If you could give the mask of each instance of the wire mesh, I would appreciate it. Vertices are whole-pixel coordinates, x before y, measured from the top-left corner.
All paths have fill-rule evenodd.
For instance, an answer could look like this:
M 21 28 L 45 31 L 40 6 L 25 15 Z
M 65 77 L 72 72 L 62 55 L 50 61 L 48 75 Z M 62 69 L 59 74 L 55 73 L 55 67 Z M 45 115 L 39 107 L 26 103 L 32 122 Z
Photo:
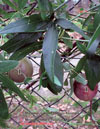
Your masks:
M 33 64 L 37 69 L 36 73 L 34 73 L 33 78 L 35 78 L 31 83 L 24 85 L 19 85 L 20 88 L 24 89 L 26 88 L 31 95 L 36 97 L 37 98 L 38 98 L 36 103 L 35 103 L 31 106 L 29 102 L 25 102 L 23 101 L 17 96 L 13 94 L 12 96 L 6 98 L 8 104 L 10 115 L 11 113 L 11 118 L 7 121 L 8 125 L 8 128 L 15 129 L 21 128 L 24 129 L 67 129 L 71 129 L 86 128 L 95 128 L 95 125 L 89 121 L 89 122 L 86 126 L 85 123 L 85 118 L 89 112 L 89 106 L 90 108 L 89 102 L 83 102 L 81 103 L 74 95 L 70 96 L 69 89 L 71 87 L 67 86 L 68 87 L 64 86 L 62 92 L 57 95 L 55 99 L 55 95 L 51 94 L 48 90 L 48 89 L 45 90 L 41 88 L 42 89 L 38 90 L 39 88 L 39 73 L 38 73 L 40 65 L 38 62 L 39 62 L 40 58 L 37 58 L 33 56 L 29 55 L 28 58 L 30 58 L 32 60 Z M 94 103 L 95 103 L 98 101 L 100 101 L 99 97 Z M 79 59 L 77 58 L 74 61 Z M 46 94 L 43 92 L 47 92 Z M 7 92 L 9 91 L 4 91 Z M 99 96 L 99 91 L 98 94 Z M 51 98 L 52 100 L 49 99 Z M 89 120 L 89 115 L 88 118 Z

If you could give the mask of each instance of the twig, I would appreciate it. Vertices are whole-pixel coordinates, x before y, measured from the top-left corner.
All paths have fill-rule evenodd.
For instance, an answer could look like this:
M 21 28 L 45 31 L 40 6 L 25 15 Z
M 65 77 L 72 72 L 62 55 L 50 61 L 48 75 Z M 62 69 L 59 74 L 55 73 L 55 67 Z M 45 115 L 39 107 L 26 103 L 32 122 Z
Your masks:
M 70 1 L 71 0 L 67 0 L 69 1 L 66 1 L 63 3 L 53 11 L 56 12 L 57 11 Z
M 30 12 L 34 9 L 37 4 L 37 2 L 34 2 L 32 6 L 28 12 L 27 11 L 26 15 L 30 15 Z
M 79 4 L 81 1 L 81 0 L 78 1 L 78 2 L 74 4 L 75 5 L 68 10 L 69 11 L 70 11 L 75 8 L 75 6 Z

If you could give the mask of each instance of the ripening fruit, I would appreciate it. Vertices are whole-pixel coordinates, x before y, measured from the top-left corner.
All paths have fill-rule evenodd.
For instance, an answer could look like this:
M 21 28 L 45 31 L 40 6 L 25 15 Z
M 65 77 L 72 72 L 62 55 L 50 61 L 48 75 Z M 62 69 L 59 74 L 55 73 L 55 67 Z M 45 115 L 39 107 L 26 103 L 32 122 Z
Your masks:
M 32 77 L 33 71 L 33 66 L 31 61 L 27 58 L 22 58 L 24 59 L 20 60 L 18 66 L 13 69 L 12 70 L 8 72 L 9 77 L 14 81 L 20 83 L 24 81 L 24 79 L 28 77 Z
M 98 89 L 98 85 L 96 85 L 94 90 L 92 90 L 87 86 L 89 85 L 84 85 L 76 81 L 74 81 L 73 86 L 74 90 L 74 94 L 81 100 L 86 101 L 90 101 L 94 98 L 97 93 Z

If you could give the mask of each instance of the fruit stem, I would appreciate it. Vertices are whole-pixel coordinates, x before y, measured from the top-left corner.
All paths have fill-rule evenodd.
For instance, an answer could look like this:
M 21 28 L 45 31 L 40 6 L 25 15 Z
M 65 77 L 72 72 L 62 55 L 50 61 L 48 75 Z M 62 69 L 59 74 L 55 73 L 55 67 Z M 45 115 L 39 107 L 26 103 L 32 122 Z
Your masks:
M 93 121 L 91 122 L 95 124 L 96 129 L 99 129 L 97 125 L 95 120 L 93 120 L 92 113 L 92 99 L 90 102 L 90 120 Z

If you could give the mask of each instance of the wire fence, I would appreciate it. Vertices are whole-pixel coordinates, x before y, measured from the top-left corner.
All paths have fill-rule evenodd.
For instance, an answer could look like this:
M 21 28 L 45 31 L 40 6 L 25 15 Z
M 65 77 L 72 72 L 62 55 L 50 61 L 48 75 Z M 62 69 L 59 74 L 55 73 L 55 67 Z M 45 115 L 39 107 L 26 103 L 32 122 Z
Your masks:
M 74 95 L 70 96 L 70 92 L 69 91 L 70 87 L 63 87 L 63 89 L 61 93 L 60 92 L 56 98 L 55 99 L 55 95 L 51 94 L 49 97 L 49 93 L 50 93 L 47 88 L 46 90 L 42 89 L 38 90 L 39 84 L 39 72 L 40 63 L 39 65 L 40 59 L 39 57 L 37 61 L 37 53 L 36 56 L 30 55 L 27 57 L 30 58 L 38 70 L 36 72 L 33 76 L 33 81 L 29 84 L 23 85 L 19 85 L 20 88 L 28 90 L 29 93 L 28 94 L 33 96 L 33 100 L 35 101 L 35 97 L 37 98 L 37 102 L 36 103 L 32 101 L 34 103 L 32 104 L 28 103 L 30 102 L 25 102 L 23 101 L 17 96 L 13 94 L 10 96 L 7 95 L 6 99 L 8 104 L 10 115 L 11 113 L 11 116 L 9 120 L 7 120 L 8 128 L 6 129 L 81 129 L 95 129 L 95 125 L 88 119 L 90 119 L 89 114 L 89 110 L 90 106 L 89 102 L 80 102 Z M 80 53 L 79 53 L 77 58 L 77 50 L 76 52 L 76 56 L 74 55 L 70 58 L 74 59 L 74 62 L 78 62 L 76 61 L 79 60 L 80 56 L 79 57 Z M 93 101 L 93 105 L 97 104 L 100 100 L 98 97 L 100 93 L 98 90 L 98 93 L 97 100 Z M 76 4 L 69 9 L 70 11 L 82 0 L 79 0 Z M 66 62 L 66 57 L 62 56 L 61 59 Z M 9 93 L 7 92 L 9 91 L 5 91 L 5 94 Z M 45 95 L 44 91 L 48 93 Z M 50 100 L 50 98 L 51 96 L 52 100 Z M 96 116 L 97 116 L 98 119 L 98 113 Z M 75 56 L 76 60 L 74 58 Z M 66 71 L 65 74 L 66 76 Z
M 20 85 L 19 87 L 23 89 L 27 89 L 30 95 L 34 96 L 37 98 L 37 102 L 32 105 L 31 106 L 29 102 L 25 102 L 21 100 L 18 96 L 14 95 L 11 96 L 6 98 L 8 104 L 10 115 L 11 113 L 11 118 L 7 121 L 9 129 L 33 129 L 76 129 L 80 128 L 79 129 L 83 127 L 84 129 L 87 128 L 91 128 L 89 129 L 95 128 L 95 126 L 91 121 L 87 122 L 87 125 L 85 125 L 85 119 L 86 115 L 88 120 L 89 118 L 89 109 L 90 105 L 89 102 L 84 102 L 80 103 L 80 102 L 73 94 L 71 97 L 69 91 L 70 87 L 64 87 L 61 93 L 59 93 L 55 100 L 55 95 L 51 94 L 51 96 L 50 96 L 49 95 L 48 89 L 44 90 L 42 89 L 38 90 L 39 84 L 39 72 L 37 71 L 38 72 L 34 74 L 33 77 L 37 78 L 37 79 L 29 84 L 25 85 Z M 40 60 L 36 61 L 36 57 L 30 56 L 29 56 L 32 60 L 34 64 L 39 69 L 39 61 Z M 100 101 L 100 98 L 98 98 L 95 102 L 94 100 L 94 104 Z M 46 96 L 44 92 L 48 92 Z M 52 98 L 52 100 L 49 100 L 50 97 Z M 98 94 L 99 96 L 99 91 Z

